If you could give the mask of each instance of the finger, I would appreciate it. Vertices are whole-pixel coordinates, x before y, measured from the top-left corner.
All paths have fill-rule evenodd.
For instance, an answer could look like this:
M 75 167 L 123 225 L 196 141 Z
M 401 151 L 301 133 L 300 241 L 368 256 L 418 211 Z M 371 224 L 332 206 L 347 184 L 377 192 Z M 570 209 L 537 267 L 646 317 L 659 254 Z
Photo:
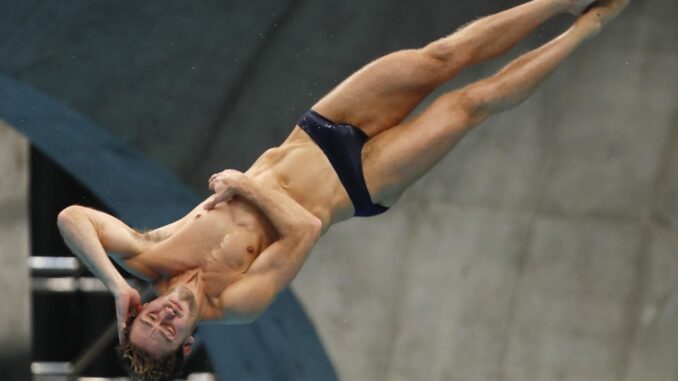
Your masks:
M 210 182 L 209 189 L 214 193 L 220 193 L 224 186 L 219 180 L 214 180 L 211 184 Z
M 124 322 L 118 322 L 118 337 L 120 342 L 122 341 L 123 337 L 123 333 L 126 327 L 126 323 Z
M 116 306 L 116 317 L 119 323 L 120 323 L 124 322 L 125 318 L 125 316 L 126 306 L 122 303 L 117 305 Z
M 141 307 L 141 298 L 138 292 L 135 292 L 133 296 L 133 298 L 134 306 L 137 308 Z
M 216 195 L 214 196 L 213 196 L 211 200 L 210 200 L 204 205 L 204 209 L 209 210 L 213 209 L 219 201 L 220 201 Z
M 139 312 L 140 311 L 142 307 L 141 304 L 141 300 L 139 295 L 137 294 L 135 294 L 133 298 L 132 303 L 130 310 L 134 310 L 137 312 Z
M 128 313 L 129 303 L 126 302 L 128 301 L 122 301 L 121 303 L 116 306 L 117 314 L 116 314 L 119 325 L 124 325 L 129 315 Z
M 118 316 L 117 323 L 117 328 L 118 336 L 119 340 L 122 340 L 122 333 L 124 329 L 124 324 Z

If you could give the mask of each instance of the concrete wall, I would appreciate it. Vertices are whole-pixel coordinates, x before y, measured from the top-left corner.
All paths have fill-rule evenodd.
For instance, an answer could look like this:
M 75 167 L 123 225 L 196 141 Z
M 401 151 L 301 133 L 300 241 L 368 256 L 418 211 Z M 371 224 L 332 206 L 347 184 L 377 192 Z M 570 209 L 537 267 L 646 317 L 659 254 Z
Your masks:
M 621 19 L 574 56 L 537 94 L 518 108 L 495 117 L 468 136 L 438 167 L 406 194 L 399 206 L 380 218 L 343 223 L 333 228 L 319 245 L 293 286 L 315 320 L 343 380 L 675 380 L 678 376 L 678 213 L 677 204 L 678 154 L 678 50 L 668 37 L 678 32 L 670 17 L 678 11 L 674 3 L 636 3 Z M 483 68 L 462 76 L 461 83 L 488 71 Z
M 472 133 L 388 213 L 379 217 L 340 223 L 323 237 L 293 286 L 312 317 L 343 380 L 675 380 L 678 376 L 678 215 L 678 50 L 675 46 L 677 2 L 664 1 L 634 2 L 620 19 L 583 48 L 520 107 L 493 118 Z M 57 6 L 39 2 L 18 2 L 0 21 L 3 70 L 68 103 L 178 174 L 203 193 L 207 174 L 224 167 L 245 168 L 262 150 L 281 141 L 304 109 L 352 71 L 389 50 L 423 45 L 472 19 L 510 6 L 502 1 L 486 1 L 475 4 L 435 1 L 412 8 L 411 2 L 375 1 L 314 2 L 292 1 L 261 4 L 210 2 L 188 9 L 179 2 L 144 3 L 71 2 Z M 544 42 L 572 20 L 564 16 L 541 29 L 511 53 L 516 54 Z M 507 58 L 464 71 L 450 88 L 487 75 L 506 62 Z
M 27 141 L 0 119 L 0 285 L 3 306 L 0 310 L 0 344 L 0 373 L 5 380 L 28 380 L 29 374 L 31 335 L 29 274 L 27 264 L 29 249 L 28 231 L 29 227 L 28 206 L 28 184 L 29 162 Z

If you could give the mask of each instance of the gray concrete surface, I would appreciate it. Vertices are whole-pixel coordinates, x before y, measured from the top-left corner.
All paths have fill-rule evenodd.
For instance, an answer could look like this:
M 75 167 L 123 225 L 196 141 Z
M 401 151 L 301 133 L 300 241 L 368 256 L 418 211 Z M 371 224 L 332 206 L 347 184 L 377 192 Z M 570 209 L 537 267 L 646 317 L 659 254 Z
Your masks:
M 651 2 L 634 1 L 624 15 L 578 52 L 521 107 L 495 117 L 470 134 L 454 151 L 405 195 L 397 207 L 383 216 L 338 224 L 323 237 L 293 286 L 315 323 L 342 380 L 675 380 L 678 376 L 678 281 L 678 107 L 677 2 L 663 0 Z M 75 2 L 58 12 L 51 3 L 23 2 L 2 15 L 0 49 L 8 59 L 0 63 L 0 69 L 64 100 L 203 191 L 207 174 L 224 167 L 245 168 L 261 151 L 283 139 L 298 116 L 315 100 L 359 66 L 393 49 L 419 46 L 479 16 L 511 5 L 497 0 L 462 4 L 441 0 L 415 6 L 405 1 L 355 2 L 288 1 L 259 5 L 215 3 L 186 10 L 178 6 L 138 8 L 101 2 Z M 539 30 L 510 54 L 508 58 L 544 42 L 572 20 L 563 16 Z M 457 86 L 488 74 L 506 62 L 506 58 L 465 71 L 449 85 Z M 167 48 L 180 38 L 183 49 Z
M 29 241 L 28 232 L 29 228 L 28 201 L 27 195 L 29 167 L 28 142 L 0 118 L 0 286 L 3 306 L 0 310 L 0 342 L 3 346 L 0 350 L 0 373 L 5 380 L 28 380 L 29 374 L 31 339 L 31 309 L 29 275 L 27 263 L 29 252 Z
M 338 225 L 325 237 L 293 287 L 306 301 L 341 375 L 345 380 L 674 380 L 678 377 L 676 335 L 677 307 L 676 181 L 678 49 L 665 41 L 678 32 L 669 19 L 678 11 L 674 4 L 634 3 L 624 16 L 579 52 L 522 106 L 492 119 L 473 133 L 403 198 L 407 208 L 396 208 L 387 215 L 354 227 L 355 221 Z M 363 236 L 361 250 L 334 251 L 337 242 L 348 241 L 353 233 Z M 338 300 L 326 288 L 340 290 L 335 273 L 352 291 Z M 357 262 L 360 271 L 347 271 L 344 264 Z M 384 240 L 396 250 L 382 255 Z M 364 327 L 365 321 L 383 321 L 369 330 Z M 381 343 L 382 352 L 373 356 L 374 343 Z M 474 73 L 462 74 L 461 82 L 469 81 Z M 407 234 L 401 233 L 401 224 L 412 226 Z

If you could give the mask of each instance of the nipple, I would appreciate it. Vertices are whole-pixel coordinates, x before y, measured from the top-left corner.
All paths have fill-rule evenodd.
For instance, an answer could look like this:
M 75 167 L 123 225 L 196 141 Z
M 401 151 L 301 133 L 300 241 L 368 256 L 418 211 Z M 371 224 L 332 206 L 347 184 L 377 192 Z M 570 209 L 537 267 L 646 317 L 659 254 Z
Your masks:
M 201 214 L 197 214 L 195 218 L 197 219 L 201 217 Z
M 248 253 L 254 253 L 254 248 L 251 246 L 247 246 L 246 250 L 247 250 Z

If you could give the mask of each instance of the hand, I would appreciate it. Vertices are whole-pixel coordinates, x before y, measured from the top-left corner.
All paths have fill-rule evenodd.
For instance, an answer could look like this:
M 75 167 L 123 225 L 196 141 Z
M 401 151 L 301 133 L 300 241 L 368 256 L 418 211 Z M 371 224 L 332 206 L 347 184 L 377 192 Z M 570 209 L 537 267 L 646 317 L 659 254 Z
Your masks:
M 216 194 L 202 207 L 208 210 L 212 209 L 220 202 L 226 201 L 227 202 L 232 200 L 235 195 L 239 192 L 241 186 L 247 179 L 246 175 L 236 170 L 227 169 L 219 173 L 212 175 L 209 180 L 209 189 Z
M 140 295 L 137 290 L 126 284 L 120 291 L 116 291 L 114 294 L 116 306 L 116 315 L 118 327 L 118 332 L 119 340 L 122 340 L 122 332 L 126 326 L 126 323 L 133 311 L 134 312 L 139 313 L 142 308 Z

